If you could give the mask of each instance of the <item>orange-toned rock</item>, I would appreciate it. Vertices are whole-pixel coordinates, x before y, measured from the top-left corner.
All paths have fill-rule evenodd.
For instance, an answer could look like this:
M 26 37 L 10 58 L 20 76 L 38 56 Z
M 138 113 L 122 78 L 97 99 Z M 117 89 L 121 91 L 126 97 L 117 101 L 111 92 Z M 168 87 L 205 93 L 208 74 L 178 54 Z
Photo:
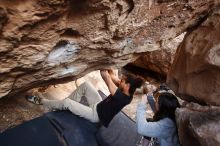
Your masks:
M 193 26 L 197 25 L 211 10 L 217 6 L 219 2 L 211 0 L 203 1 L 194 0 L 190 1 L 157 1 L 135 0 L 119 0 L 115 1 L 109 0 L 17 0 L 10 1 L 6 0 L 1 0 L 0 5 L 0 97 L 14 94 L 32 88 L 45 85 L 71 81 L 76 79 L 94 70 L 111 67 L 119 68 L 130 62 L 132 62 L 145 53 L 161 49 L 161 45 L 167 42 Z
M 177 54 L 175 58 L 174 62 L 169 73 L 167 81 L 173 90 L 180 95 L 180 97 L 186 100 L 209 104 L 212 105 L 220 105 L 220 44 L 220 13 L 219 8 L 210 16 L 197 28 L 187 34 L 186 35 L 184 40 L 177 50 Z
M 179 137 L 180 141 L 183 146 L 216 146 L 220 145 L 220 125 L 219 127 L 220 121 L 220 109 L 219 107 L 211 106 L 203 106 L 193 103 L 189 103 L 183 108 L 177 109 L 176 114 L 176 120 L 178 128 Z
M 164 43 L 160 50 L 153 51 L 148 53 L 145 55 L 143 55 L 140 57 L 134 62 L 132 64 L 139 67 L 146 69 L 146 71 L 149 70 L 157 73 L 166 77 L 174 59 L 176 50 L 178 47 L 178 46 L 182 41 L 185 34 L 186 33 L 184 33 L 179 36 L 169 41 L 171 42 L 167 43 Z

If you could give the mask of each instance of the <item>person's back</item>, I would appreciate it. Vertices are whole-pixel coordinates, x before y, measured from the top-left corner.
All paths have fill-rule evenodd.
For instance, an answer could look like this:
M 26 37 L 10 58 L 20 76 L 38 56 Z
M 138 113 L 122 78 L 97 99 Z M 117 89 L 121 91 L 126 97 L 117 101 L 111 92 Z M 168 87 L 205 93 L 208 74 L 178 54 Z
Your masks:
M 108 127 L 108 126 L 110 122 L 116 114 L 120 112 L 123 107 L 124 107 L 131 102 L 132 98 L 132 96 L 129 96 L 125 94 L 119 89 L 117 89 L 114 95 L 110 95 L 105 99 L 102 101 L 97 105 L 97 109 L 98 115 L 100 119 L 100 121 L 104 126 Z
M 161 138 L 160 136 L 158 137 L 157 137 L 160 144 L 160 146 L 179 146 L 179 141 L 178 137 L 176 133 L 177 133 L 176 125 L 175 124 L 172 120 L 168 118 L 165 118 L 160 121 L 163 121 L 164 126 L 163 124 L 164 133 L 161 133 Z

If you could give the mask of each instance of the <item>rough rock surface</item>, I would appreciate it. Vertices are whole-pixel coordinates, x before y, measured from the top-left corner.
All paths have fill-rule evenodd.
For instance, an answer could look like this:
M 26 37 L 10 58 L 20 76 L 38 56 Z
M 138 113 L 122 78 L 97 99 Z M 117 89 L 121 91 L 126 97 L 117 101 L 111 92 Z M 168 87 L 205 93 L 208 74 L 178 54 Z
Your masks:
M 80 77 L 91 71 L 105 67 L 113 66 L 117 68 L 135 60 L 141 54 L 159 49 L 171 39 L 186 31 L 192 27 L 198 25 L 220 2 L 217 0 L 212 0 L 200 1 L 196 0 L 188 1 L 182 0 L 178 1 L 170 0 L 163 1 L 163 0 L 154 1 L 138 0 L 55 0 L 23 0 L 5 1 L 1 0 L 0 3 L 0 90 L 0 97 L 17 93 L 31 88 L 48 84 L 55 84 L 61 82 L 66 82 Z
M 149 70 L 157 73 L 166 77 L 171 66 L 175 56 L 176 50 L 178 47 L 178 46 L 182 41 L 184 37 L 185 33 L 184 33 L 171 40 L 168 44 L 164 44 L 161 48 L 160 50 L 153 51 L 148 53 L 145 55 L 143 55 L 140 57 L 134 62 L 132 64 L 139 67 L 144 68 L 147 70 L 145 71 Z
M 219 107 L 209 106 L 201 106 L 197 104 L 193 103 L 188 103 L 185 108 L 183 108 L 177 109 L 176 114 L 176 118 L 178 127 L 178 131 L 181 144 L 184 146 L 219 146 L 220 144 L 220 109 Z
M 220 8 L 211 14 L 198 28 L 188 33 L 179 47 L 177 51 L 177 54 L 173 64 L 169 73 L 168 79 L 167 81 L 170 85 L 173 90 L 186 100 L 209 104 L 212 105 L 220 105 L 220 44 Z

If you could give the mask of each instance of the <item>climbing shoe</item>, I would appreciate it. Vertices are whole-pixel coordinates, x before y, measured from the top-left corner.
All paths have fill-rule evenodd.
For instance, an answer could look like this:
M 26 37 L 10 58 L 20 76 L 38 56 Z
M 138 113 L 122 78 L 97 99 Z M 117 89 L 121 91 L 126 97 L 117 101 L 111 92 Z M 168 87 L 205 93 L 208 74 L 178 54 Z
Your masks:
M 40 102 L 41 98 L 37 96 L 31 95 L 26 95 L 25 98 L 30 102 L 34 103 L 35 104 L 39 104 L 37 105 L 42 104 Z

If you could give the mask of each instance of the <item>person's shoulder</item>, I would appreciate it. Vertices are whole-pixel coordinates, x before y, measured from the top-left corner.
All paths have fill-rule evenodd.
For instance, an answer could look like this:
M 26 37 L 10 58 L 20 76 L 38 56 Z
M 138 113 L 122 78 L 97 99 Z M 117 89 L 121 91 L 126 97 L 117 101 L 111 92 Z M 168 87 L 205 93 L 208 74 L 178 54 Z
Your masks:
M 123 92 L 120 88 L 117 88 L 116 92 L 115 92 L 114 96 L 117 97 L 128 99 L 132 99 L 132 97 L 127 95 L 124 93 Z
M 160 120 L 160 122 L 163 126 L 170 127 L 175 127 L 175 125 L 174 121 L 169 118 L 164 118 Z
M 126 94 L 124 94 L 120 88 L 117 88 L 117 89 L 114 95 L 119 96 L 126 96 Z

